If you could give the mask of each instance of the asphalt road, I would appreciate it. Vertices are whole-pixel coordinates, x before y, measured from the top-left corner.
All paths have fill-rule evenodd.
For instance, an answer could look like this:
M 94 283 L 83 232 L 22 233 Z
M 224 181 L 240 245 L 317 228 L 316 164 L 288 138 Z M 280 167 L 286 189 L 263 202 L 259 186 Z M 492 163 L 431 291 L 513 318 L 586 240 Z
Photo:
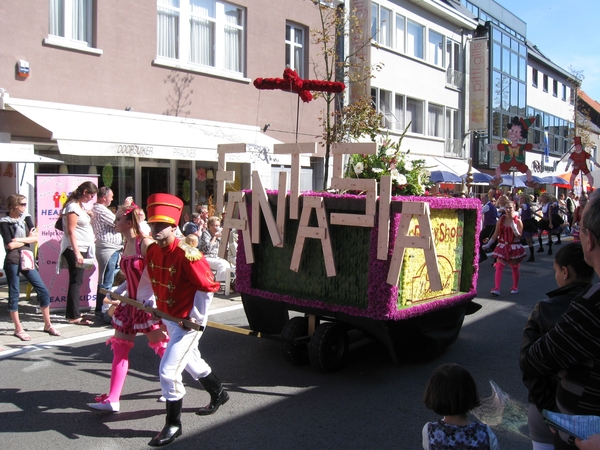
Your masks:
M 459 339 L 439 357 L 426 363 L 403 363 L 396 367 L 384 347 L 372 341 L 352 349 L 344 370 L 331 374 L 320 373 L 310 366 L 294 367 L 283 360 L 276 342 L 209 328 L 201 339 L 200 350 L 230 393 L 231 400 L 213 416 L 200 417 L 194 414 L 195 409 L 208 401 L 208 395 L 185 373 L 184 378 L 188 391 L 184 399 L 183 436 L 170 445 L 171 449 L 344 449 L 374 448 L 419 449 L 423 424 L 438 417 L 423 406 L 422 396 L 430 374 L 440 363 L 458 362 L 471 370 L 485 403 L 474 413 L 490 425 L 498 437 L 501 449 L 531 449 L 526 423 L 526 391 L 520 380 L 518 354 L 523 326 L 534 304 L 555 287 L 551 256 L 536 254 L 536 263 L 522 263 L 520 293 L 509 294 L 511 272 L 506 268 L 501 297 L 493 298 L 489 294 L 493 281 L 491 260 L 482 263 L 478 283 L 480 311 L 467 317 Z M 147 443 L 164 425 L 164 405 L 155 401 L 161 394 L 157 376 L 158 360 L 140 335 L 131 354 L 130 371 L 121 400 L 121 412 L 115 414 L 92 411 L 85 404 L 108 389 L 112 354 L 105 342 L 107 329 L 96 329 L 94 333 L 63 340 L 64 344 L 50 345 L 38 342 L 27 351 L 1 356 L 2 385 L 0 397 L 0 433 L 3 448 L 136 449 L 145 448 Z M 215 301 L 217 313 L 209 320 L 240 326 L 247 324 L 239 299 Z M 498 387 L 493 391 L 491 381 Z

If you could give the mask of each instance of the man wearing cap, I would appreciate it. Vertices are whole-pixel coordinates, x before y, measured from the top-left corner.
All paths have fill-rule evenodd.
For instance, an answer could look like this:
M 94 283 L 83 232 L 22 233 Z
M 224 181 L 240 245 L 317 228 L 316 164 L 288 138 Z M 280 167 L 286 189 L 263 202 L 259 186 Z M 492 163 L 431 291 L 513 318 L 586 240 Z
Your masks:
M 573 169 L 570 181 L 571 186 L 573 189 L 575 180 L 580 171 L 586 176 L 590 187 L 593 187 L 594 180 L 588 167 L 587 161 L 588 159 L 594 163 L 598 168 L 600 166 L 590 154 L 583 149 L 580 136 L 574 136 L 574 148 L 568 159 L 567 165 L 565 171 L 568 171 L 571 164 L 573 164 Z
M 148 274 L 155 297 L 155 308 L 179 319 L 187 319 L 201 324 L 203 329 L 206 323 L 208 310 L 213 294 L 219 287 L 208 264 L 200 251 L 180 242 L 175 236 L 175 230 L 179 221 L 183 205 L 182 200 L 170 194 L 154 194 L 148 198 L 148 220 L 156 243 L 148 246 L 146 257 Z M 182 402 L 185 391 L 182 381 L 182 372 L 185 368 L 195 380 L 197 378 L 211 397 L 210 403 L 197 411 L 198 416 L 212 414 L 230 398 L 208 364 L 201 358 L 198 345 L 202 332 L 186 328 L 180 323 L 165 321 L 170 339 L 166 350 L 162 358 L 159 371 L 162 394 L 166 400 L 166 423 L 162 431 L 149 442 L 149 446 L 160 446 L 168 444 L 182 434 L 181 420 Z

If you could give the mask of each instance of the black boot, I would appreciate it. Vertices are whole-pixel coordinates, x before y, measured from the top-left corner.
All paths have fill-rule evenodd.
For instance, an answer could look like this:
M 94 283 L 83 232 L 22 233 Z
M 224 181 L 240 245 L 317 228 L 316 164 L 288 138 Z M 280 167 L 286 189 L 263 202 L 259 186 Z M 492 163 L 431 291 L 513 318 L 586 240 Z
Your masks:
M 548 247 L 549 248 L 548 251 L 548 255 L 552 255 L 553 254 L 552 249 L 552 242 L 551 238 L 549 238 Z
M 175 401 L 166 401 L 166 410 L 167 414 L 166 419 L 166 423 L 162 431 L 155 436 L 147 445 L 155 447 L 167 445 L 173 441 L 182 434 L 182 428 L 180 419 L 181 417 L 182 406 L 183 400 L 182 399 Z
M 210 415 L 216 412 L 220 405 L 224 404 L 229 400 L 229 396 L 216 376 L 211 372 L 209 375 L 203 378 L 199 378 L 199 381 L 207 392 L 210 394 L 211 400 L 209 404 L 196 412 L 197 415 Z
M 527 262 L 533 262 L 535 261 L 534 254 L 533 246 L 529 246 L 530 252 L 530 256 Z
M 540 253 L 544 252 L 544 249 L 543 248 L 541 236 L 538 237 L 539 249 L 536 251 Z

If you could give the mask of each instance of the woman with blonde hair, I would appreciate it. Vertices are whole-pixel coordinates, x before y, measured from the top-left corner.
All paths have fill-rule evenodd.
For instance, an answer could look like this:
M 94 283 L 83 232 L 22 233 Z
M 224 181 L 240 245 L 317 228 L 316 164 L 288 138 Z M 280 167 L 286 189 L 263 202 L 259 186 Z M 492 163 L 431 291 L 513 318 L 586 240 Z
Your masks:
M 6 255 L 4 263 L 4 271 L 6 275 L 9 293 L 8 308 L 10 316 L 15 326 L 14 336 L 23 341 L 31 341 L 31 336 L 24 329 L 19 319 L 18 306 L 20 287 L 19 273 L 21 273 L 33 287 L 37 294 L 37 297 L 44 322 L 44 331 L 53 336 L 61 336 L 60 332 L 52 325 L 49 311 L 50 295 L 39 274 L 35 268 L 28 270 L 22 269 L 20 265 L 21 251 L 30 249 L 31 244 L 35 244 L 38 240 L 38 234 L 35 228 L 30 215 L 26 213 L 26 196 L 15 194 L 7 197 L 8 215 L 0 220 L 0 231 L 5 245 Z

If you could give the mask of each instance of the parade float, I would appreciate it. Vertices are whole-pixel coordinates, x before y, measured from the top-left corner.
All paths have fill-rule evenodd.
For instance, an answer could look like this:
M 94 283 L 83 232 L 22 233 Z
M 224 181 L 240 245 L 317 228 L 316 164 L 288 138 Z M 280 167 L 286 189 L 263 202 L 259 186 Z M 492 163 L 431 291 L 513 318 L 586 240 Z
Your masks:
M 329 151 L 333 156 L 331 188 L 322 192 L 300 192 L 300 155 L 317 155 L 317 143 L 275 144 L 272 153 L 291 155 L 291 179 L 289 191 L 286 171 L 279 174 L 278 190 L 265 190 L 258 172 L 252 172 L 252 190 L 228 193 L 224 209 L 225 183 L 233 181 L 234 173 L 226 171 L 226 154 L 252 151 L 244 144 L 223 145 L 218 147 L 217 211 L 226 211 L 219 255 L 224 258 L 231 230 L 237 230 L 236 290 L 241 294 L 244 308 L 252 333 L 278 338 L 284 358 L 294 364 L 310 364 L 328 373 L 340 369 L 348 352 L 350 331 L 356 330 L 383 343 L 396 363 L 407 357 L 423 359 L 437 354 L 457 340 L 465 315 L 478 309 L 473 303 L 477 285 L 481 202 L 476 199 L 427 196 L 424 161 L 410 161 L 400 147 L 403 135 L 395 143 L 386 138 L 377 143 L 329 143 L 326 152 L 326 171 Z M 257 78 L 253 85 L 258 89 L 294 91 L 303 102 L 313 99 L 312 91 L 331 94 L 342 92 L 346 86 L 340 82 L 302 79 L 288 67 L 281 78 Z
M 264 190 L 258 172 L 252 174 L 253 190 L 228 193 L 222 243 L 234 228 L 238 233 L 236 289 L 241 295 L 249 326 L 254 333 L 279 337 L 282 353 L 286 360 L 297 365 L 308 363 L 326 372 L 335 371 L 341 367 L 348 352 L 350 330 L 359 330 L 386 345 L 394 362 L 407 358 L 430 358 L 457 340 L 465 315 L 478 309 L 471 301 L 476 295 L 478 268 L 481 203 L 477 199 L 393 194 L 412 191 L 405 175 L 393 173 L 375 179 L 363 178 L 355 171 L 361 165 L 350 162 L 354 178 L 343 177 L 343 156 L 358 149 L 360 158 L 386 151 L 374 144 L 349 144 L 334 146 L 332 192 L 300 192 L 298 155 L 316 151 L 316 144 L 277 144 L 274 153 L 292 153 L 292 189 L 286 191 L 287 173 L 280 173 L 279 190 Z M 227 172 L 217 172 L 218 192 L 223 193 Z M 220 148 L 220 166 L 224 167 L 224 152 L 235 152 L 235 145 Z

